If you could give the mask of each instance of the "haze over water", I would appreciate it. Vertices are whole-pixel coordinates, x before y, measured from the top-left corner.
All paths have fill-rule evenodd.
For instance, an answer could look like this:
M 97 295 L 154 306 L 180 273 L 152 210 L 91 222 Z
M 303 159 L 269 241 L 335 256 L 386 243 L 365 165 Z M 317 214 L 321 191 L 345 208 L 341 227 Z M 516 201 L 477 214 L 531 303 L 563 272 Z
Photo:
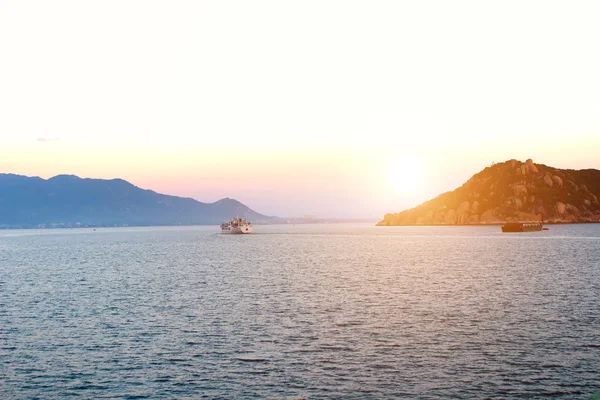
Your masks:
M 1 398 L 51 398 L 77 394 L 87 398 L 113 397 L 190 398 L 392 398 L 525 398 L 529 397 L 582 398 L 600 389 L 600 225 L 550 226 L 550 231 L 519 234 L 501 234 L 499 227 L 412 227 L 378 228 L 367 225 L 255 226 L 256 234 L 240 236 L 221 235 L 215 227 L 26 231 L 0 231 L 0 380 Z

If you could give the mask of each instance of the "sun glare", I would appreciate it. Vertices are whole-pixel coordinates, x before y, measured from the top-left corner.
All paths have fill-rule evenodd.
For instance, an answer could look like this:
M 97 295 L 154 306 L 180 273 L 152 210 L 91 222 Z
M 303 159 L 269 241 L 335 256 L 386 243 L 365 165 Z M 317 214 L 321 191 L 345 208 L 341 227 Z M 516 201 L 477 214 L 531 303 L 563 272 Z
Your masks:
M 410 156 L 403 156 L 392 161 L 389 170 L 388 180 L 392 188 L 399 194 L 408 194 L 416 192 L 423 185 L 424 175 L 422 164 L 416 157 Z

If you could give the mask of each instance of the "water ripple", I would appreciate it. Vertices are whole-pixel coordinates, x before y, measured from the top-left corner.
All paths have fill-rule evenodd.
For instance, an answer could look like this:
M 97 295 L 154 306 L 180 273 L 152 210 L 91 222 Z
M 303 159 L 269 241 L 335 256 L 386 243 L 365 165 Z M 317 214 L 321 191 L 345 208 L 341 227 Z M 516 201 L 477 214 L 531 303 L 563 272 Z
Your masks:
M 255 227 L 260 234 L 238 237 L 217 235 L 212 227 L 180 228 L 153 228 L 0 232 L 0 398 L 55 398 L 73 396 L 88 398 L 417 398 L 424 399 L 469 398 L 586 398 L 600 389 L 600 225 L 554 226 L 547 232 L 502 236 L 497 227 L 377 228 L 364 225 L 331 225 Z

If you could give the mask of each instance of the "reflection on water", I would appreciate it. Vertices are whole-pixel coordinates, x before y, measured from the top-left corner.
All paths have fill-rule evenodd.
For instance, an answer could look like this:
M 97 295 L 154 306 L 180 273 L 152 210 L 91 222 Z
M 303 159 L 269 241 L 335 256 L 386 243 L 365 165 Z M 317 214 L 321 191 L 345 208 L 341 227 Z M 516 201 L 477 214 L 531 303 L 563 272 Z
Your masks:
M 70 395 L 89 397 L 219 397 L 274 398 L 289 397 L 372 398 L 391 397 L 422 398 L 513 398 L 552 396 L 559 398 L 580 398 L 593 394 L 600 386 L 600 225 L 551 226 L 548 232 L 502 234 L 499 227 L 407 227 L 377 228 L 366 225 L 255 226 L 256 234 L 244 236 L 220 235 L 217 227 L 26 231 L 0 231 L 0 377 L 2 398 L 49 398 Z

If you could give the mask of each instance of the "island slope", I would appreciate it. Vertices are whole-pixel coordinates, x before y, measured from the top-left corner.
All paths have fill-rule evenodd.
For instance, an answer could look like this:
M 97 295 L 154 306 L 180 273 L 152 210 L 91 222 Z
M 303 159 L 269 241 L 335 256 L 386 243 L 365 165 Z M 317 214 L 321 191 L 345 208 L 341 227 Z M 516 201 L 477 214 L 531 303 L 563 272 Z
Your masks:
M 451 192 L 447 192 L 414 208 L 397 213 L 389 213 L 376 225 L 383 226 L 408 225 L 446 225 L 499 224 L 511 221 L 541 221 L 551 223 L 600 222 L 600 171 L 595 169 L 575 170 L 554 168 L 541 164 L 536 164 L 530 159 L 524 162 L 513 159 L 502 163 L 495 164 L 476 174 L 460 187 Z

